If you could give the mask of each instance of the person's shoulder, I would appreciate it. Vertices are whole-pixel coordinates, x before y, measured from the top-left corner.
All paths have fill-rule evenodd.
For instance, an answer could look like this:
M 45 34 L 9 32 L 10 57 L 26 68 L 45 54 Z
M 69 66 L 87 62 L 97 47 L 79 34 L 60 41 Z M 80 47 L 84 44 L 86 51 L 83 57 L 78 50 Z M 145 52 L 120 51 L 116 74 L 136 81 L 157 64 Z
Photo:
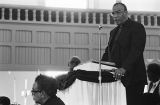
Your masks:
M 144 27 L 143 24 L 140 23 L 140 22 L 129 19 L 129 23 L 130 22 L 132 26 L 139 27 Z
M 57 97 L 52 98 L 49 104 L 48 105 L 65 105 L 65 104 L 62 100 L 61 98 L 60 100 L 60 98 L 56 96 Z M 54 103 L 55 104 L 53 104 L 53 103 Z
M 118 26 L 114 27 L 110 32 L 111 33 L 115 32 L 118 28 Z
M 58 80 L 62 80 L 67 79 L 65 78 L 69 75 L 67 74 L 63 74 L 56 76 L 57 81 Z

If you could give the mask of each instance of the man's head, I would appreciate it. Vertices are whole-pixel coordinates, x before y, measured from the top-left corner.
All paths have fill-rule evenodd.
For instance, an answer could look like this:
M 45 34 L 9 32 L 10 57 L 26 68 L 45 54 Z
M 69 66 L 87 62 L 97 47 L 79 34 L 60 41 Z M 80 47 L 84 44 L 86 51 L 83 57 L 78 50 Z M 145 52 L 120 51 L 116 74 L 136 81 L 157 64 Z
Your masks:
M 49 99 L 47 98 L 49 98 L 56 95 L 57 91 L 57 83 L 56 79 L 55 79 L 51 77 L 49 77 L 41 74 L 37 76 L 33 85 L 32 89 L 32 93 L 33 99 L 36 103 L 43 104 Z
M 81 63 L 80 59 L 78 58 L 80 57 L 74 56 L 70 59 L 70 60 L 68 64 L 69 68 L 70 66 L 70 71 L 72 71 L 74 67 L 75 67 Z
M 156 63 L 152 63 L 148 65 L 147 68 L 148 79 L 153 82 L 155 82 L 159 80 L 160 78 L 160 65 L 159 65 Z
M 118 25 L 124 22 L 128 19 L 128 14 L 127 7 L 125 6 L 126 5 L 120 2 L 119 3 L 115 3 L 113 6 L 112 11 L 112 16 L 113 18 L 117 25 L 118 23 Z

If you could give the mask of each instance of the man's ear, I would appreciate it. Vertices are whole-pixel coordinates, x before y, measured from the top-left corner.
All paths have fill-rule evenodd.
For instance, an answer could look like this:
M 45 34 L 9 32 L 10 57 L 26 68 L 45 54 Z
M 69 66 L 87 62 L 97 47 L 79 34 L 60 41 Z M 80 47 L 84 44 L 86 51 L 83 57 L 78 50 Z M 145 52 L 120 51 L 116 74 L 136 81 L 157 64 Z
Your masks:
M 42 93 L 40 93 L 42 98 L 46 97 L 47 94 L 43 91 L 40 92 Z

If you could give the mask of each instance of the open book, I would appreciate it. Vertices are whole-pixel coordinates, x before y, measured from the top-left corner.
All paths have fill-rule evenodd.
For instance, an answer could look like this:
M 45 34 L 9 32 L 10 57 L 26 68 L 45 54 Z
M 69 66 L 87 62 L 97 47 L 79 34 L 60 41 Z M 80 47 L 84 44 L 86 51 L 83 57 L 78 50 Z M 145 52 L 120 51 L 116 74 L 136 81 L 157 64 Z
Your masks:
M 115 66 L 115 63 L 113 62 L 109 62 L 101 61 L 101 64 L 111 66 Z M 99 63 L 99 61 L 93 60 L 91 60 L 91 62 L 96 63 L 100 64 Z
M 92 61 L 86 61 L 88 62 L 79 65 L 74 68 L 74 70 L 80 70 L 93 71 L 99 71 L 99 62 L 91 60 Z M 101 62 L 101 70 L 109 71 L 110 72 L 114 72 L 114 69 L 116 69 L 115 64 L 110 62 Z

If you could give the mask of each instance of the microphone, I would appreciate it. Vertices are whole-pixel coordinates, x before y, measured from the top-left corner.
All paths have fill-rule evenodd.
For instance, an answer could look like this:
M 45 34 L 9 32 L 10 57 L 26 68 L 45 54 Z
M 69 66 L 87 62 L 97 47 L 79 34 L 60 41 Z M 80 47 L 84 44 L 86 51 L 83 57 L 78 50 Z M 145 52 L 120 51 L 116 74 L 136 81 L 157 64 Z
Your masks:
M 101 25 L 98 26 L 98 27 L 100 31 L 103 27 Z

